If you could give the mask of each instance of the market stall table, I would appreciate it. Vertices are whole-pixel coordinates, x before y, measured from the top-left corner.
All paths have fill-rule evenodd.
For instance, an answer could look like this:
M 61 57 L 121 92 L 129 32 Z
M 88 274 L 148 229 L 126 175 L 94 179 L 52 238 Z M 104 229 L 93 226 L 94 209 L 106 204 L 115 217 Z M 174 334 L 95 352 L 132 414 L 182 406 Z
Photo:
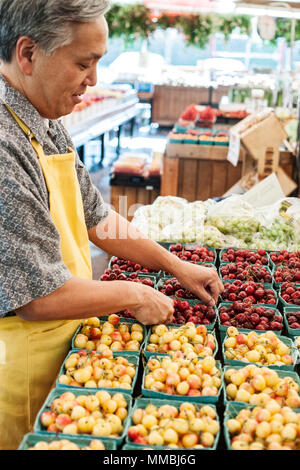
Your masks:
M 152 120 L 162 126 L 172 126 L 176 118 L 181 115 L 182 111 L 183 110 L 192 103 L 199 104 L 203 103 L 210 104 L 218 104 L 220 101 L 222 96 L 227 96 L 230 88 L 221 86 L 217 88 L 207 87 L 160 85 L 155 85 L 154 93 L 152 99 Z
M 185 198 L 191 202 L 195 200 L 204 200 L 213 197 L 220 197 L 239 180 L 242 174 L 242 164 L 244 153 L 241 149 L 238 165 L 235 168 L 231 163 L 227 161 L 228 146 L 221 147 L 208 145 L 180 144 L 167 143 L 164 159 L 164 164 L 161 188 L 161 195 L 165 196 L 169 195 L 178 196 Z
M 104 139 L 105 133 L 118 127 L 118 139 L 117 154 L 119 154 L 120 148 L 120 139 L 122 126 L 127 122 L 131 122 L 131 135 L 133 132 L 134 122 L 140 111 L 138 104 L 138 99 L 135 93 L 132 93 L 131 99 L 120 103 L 89 120 L 79 123 L 67 129 L 68 130 L 77 149 L 81 161 L 84 161 L 84 145 L 91 140 L 101 138 L 101 152 L 100 165 L 105 157 L 105 144 Z

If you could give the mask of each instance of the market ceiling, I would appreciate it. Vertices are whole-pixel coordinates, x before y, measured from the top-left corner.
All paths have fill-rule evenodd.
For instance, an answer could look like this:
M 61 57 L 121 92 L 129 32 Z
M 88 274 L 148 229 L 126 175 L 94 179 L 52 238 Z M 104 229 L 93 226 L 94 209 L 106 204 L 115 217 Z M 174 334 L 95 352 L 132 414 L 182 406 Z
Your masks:
M 260 14 L 260 9 L 263 14 L 268 14 L 268 10 L 274 17 L 274 13 L 278 12 L 278 16 L 289 16 L 296 12 L 300 12 L 300 0 L 294 0 L 283 1 L 277 0 L 199 0 L 144 0 L 144 4 L 149 8 L 153 9 L 183 12 L 192 13 L 210 12 L 227 13 L 241 13 L 238 11 L 242 9 L 246 10 L 249 9 L 249 14 Z
M 285 1 L 271 0 L 273 1 L 267 0 L 234 0 L 234 1 L 237 6 L 242 6 L 240 5 L 247 6 L 259 7 L 268 8 L 281 8 L 296 9 L 300 9 L 300 2 L 293 0 Z

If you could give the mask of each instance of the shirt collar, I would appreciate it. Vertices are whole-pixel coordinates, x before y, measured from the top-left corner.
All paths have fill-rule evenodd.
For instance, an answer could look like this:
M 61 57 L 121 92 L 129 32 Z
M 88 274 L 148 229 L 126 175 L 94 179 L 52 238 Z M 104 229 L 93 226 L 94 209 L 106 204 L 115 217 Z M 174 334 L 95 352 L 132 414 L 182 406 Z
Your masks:
M 3 75 L 0 74 L 0 99 L 3 103 L 8 105 L 15 113 L 28 127 L 34 135 L 37 141 L 43 146 L 48 129 L 43 118 L 29 100 L 21 93 L 10 85 Z

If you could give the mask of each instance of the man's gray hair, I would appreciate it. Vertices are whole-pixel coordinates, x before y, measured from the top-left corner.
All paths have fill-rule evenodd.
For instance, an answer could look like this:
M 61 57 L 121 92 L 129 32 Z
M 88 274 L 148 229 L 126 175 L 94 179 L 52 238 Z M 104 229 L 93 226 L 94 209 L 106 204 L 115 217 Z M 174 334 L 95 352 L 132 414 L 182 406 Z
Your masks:
M 50 55 L 59 47 L 65 46 L 71 43 L 73 39 L 73 33 L 72 26 L 76 23 L 83 23 L 93 21 L 101 15 L 106 13 L 110 7 L 110 0 L 0 0 L 0 59 L 7 63 L 11 61 L 18 39 L 22 36 L 27 36 L 33 39 L 46 54 Z

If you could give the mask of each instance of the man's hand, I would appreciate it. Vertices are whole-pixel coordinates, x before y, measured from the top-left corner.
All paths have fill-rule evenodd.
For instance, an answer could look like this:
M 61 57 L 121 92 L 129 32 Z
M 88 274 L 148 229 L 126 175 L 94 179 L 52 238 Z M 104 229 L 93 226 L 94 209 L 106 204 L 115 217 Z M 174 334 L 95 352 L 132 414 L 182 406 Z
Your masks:
M 130 283 L 130 287 L 133 287 L 137 296 L 137 301 L 136 306 L 130 308 L 131 314 L 139 321 L 145 325 L 160 324 L 168 324 L 172 321 L 174 310 L 174 304 L 172 299 L 156 290 L 151 287 L 136 283 Z
M 208 305 L 212 306 L 217 303 L 219 295 L 224 291 L 224 287 L 219 277 L 215 268 L 209 268 L 183 261 L 177 266 L 176 272 L 174 274 L 182 286 L 189 290 L 199 297 L 202 301 Z

